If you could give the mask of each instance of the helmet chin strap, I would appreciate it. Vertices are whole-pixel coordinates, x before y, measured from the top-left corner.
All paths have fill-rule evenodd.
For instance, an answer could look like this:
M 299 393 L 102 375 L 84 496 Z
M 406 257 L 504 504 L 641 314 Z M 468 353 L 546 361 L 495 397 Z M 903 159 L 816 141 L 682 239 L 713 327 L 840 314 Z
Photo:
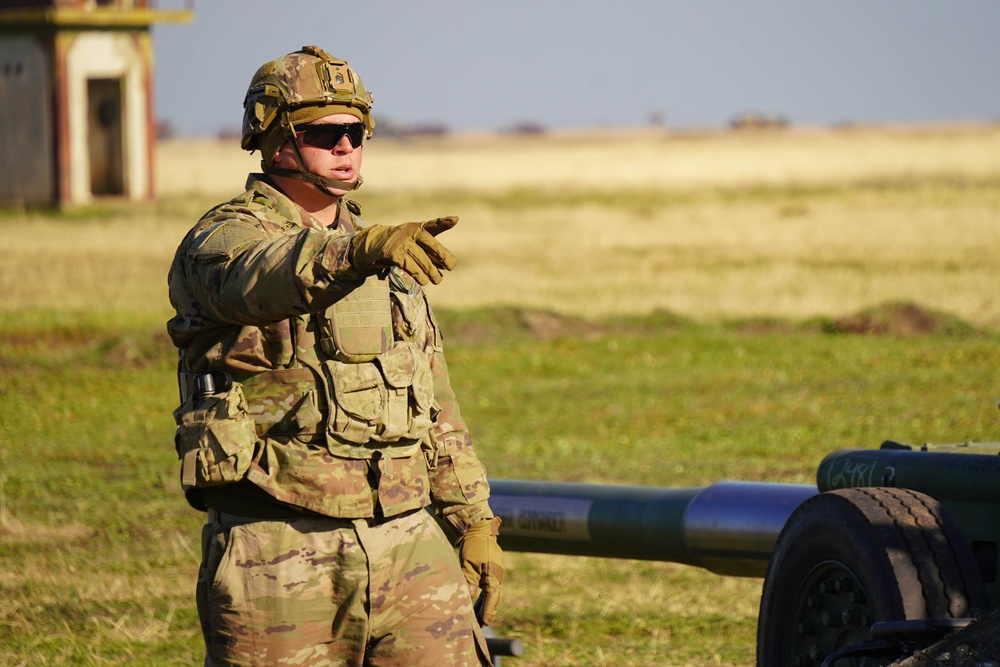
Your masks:
M 344 181 L 328 177 L 324 177 L 304 169 L 298 170 L 269 166 L 262 162 L 262 170 L 269 175 L 275 175 L 291 177 L 306 181 L 312 184 L 325 194 L 329 196 L 328 188 L 333 188 L 338 190 L 351 191 L 360 188 L 363 182 L 363 178 L 359 175 L 357 179 L 353 181 Z
M 281 125 L 287 141 L 291 145 L 298 169 L 292 169 L 268 165 L 264 159 L 261 163 L 261 167 L 264 173 L 295 178 L 309 182 L 327 196 L 331 196 L 327 188 L 350 191 L 360 188 L 363 182 L 362 176 L 358 173 L 357 180 L 347 181 L 319 175 L 307 169 L 296 139 L 294 125 L 287 117 L 287 112 L 283 112 Z

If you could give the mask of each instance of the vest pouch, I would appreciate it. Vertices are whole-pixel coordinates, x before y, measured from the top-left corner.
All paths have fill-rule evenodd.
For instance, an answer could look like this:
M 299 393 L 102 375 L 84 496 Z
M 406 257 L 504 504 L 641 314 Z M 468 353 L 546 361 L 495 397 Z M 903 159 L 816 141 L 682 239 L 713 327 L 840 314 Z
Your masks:
M 425 437 L 432 426 L 433 398 L 433 377 L 427 358 L 409 343 L 397 342 L 390 350 L 376 358 L 373 362 L 347 363 L 328 361 L 323 364 L 329 376 L 332 398 L 329 427 L 332 434 L 348 442 L 363 445 L 374 443 L 400 444 L 405 441 L 415 442 Z
M 249 414 L 241 385 L 235 382 L 228 391 L 208 395 L 194 394 L 174 412 L 177 429 L 175 433 L 175 445 L 178 456 L 181 460 L 181 482 L 184 489 L 219 485 L 238 481 L 244 477 L 253 459 L 257 440 L 253 421 Z
M 243 388 L 249 407 L 249 411 L 259 437 L 264 438 L 316 434 L 318 426 L 323 420 L 314 372 L 307 368 L 291 368 L 261 372 L 244 380 Z
M 388 398 L 387 392 L 382 376 L 373 362 L 351 363 L 328 361 L 323 364 L 329 375 L 333 398 L 329 419 L 329 431 L 338 437 L 352 443 L 365 444 L 372 439 L 382 418 Z
M 402 439 L 421 439 L 429 432 L 431 425 L 430 412 L 433 400 L 433 379 L 428 361 L 413 345 L 399 341 L 392 349 L 379 357 L 376 361 L 381 369 L 388 388 L 388 398 L 387 411 L 382 431 L 378 434 L 380 440 L 391 441 Z
M 319 343 L 324 353 L 331 358 L 350 363 L 368 362 L 391 348 L 393 335 L 389 283 L 387 279 L 378 275 L 372 275 L 356 288 L 352 290 L 317 317 L 319 328 Z

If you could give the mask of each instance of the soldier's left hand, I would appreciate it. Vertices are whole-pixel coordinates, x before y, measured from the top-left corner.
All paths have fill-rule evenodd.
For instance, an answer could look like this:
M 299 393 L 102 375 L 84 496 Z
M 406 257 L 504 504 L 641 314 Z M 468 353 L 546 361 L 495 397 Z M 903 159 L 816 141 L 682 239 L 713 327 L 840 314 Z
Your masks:
M 481 594 L 482 604 L 478 619 L 481 625 L 489 625 L 498 610 L 503 576 L 503 554 L 497 540 L 501 520 L 497 517 L 490 519 L 484 519 L 473 525 L 460 539 L 459 556 L 463 572 L 469 585 L 473 601 Z

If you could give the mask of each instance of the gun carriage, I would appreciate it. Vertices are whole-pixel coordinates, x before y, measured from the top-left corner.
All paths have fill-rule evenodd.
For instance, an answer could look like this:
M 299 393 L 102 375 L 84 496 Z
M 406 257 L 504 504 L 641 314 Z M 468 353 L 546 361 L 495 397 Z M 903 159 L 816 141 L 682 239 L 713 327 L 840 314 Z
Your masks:
M 517 480 L 491 480 L 493 508 L 505 520 L 500 543 L 510 551 L 666 561 L 690 565 L 731 576 L 764 577 L 758 625 L 757 656 L 759 667 L 836 667 L 888 664 L 971 624 L 973 620 L 1000 606 L 1000 583 L 997 579 L 1000 527 L 1000 443 L 910 446 L 888 441 L 876 450 L 846 449 L 829 454 L 818 467 L 816 485 L 724 481 L 704 487 L 668 488 L 557 483 Z

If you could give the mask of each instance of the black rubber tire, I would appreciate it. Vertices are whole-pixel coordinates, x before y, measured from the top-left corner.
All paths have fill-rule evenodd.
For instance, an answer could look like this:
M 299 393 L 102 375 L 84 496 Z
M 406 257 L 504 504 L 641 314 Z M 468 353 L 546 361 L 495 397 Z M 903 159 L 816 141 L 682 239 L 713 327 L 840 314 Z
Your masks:
M 922 493 L 896 488 L 856 488 L 824 492 L 805 501 L 790 517 L 777 540 L 765 578 L 758 621 L 757 667 L 816 667 L 832 651 L 871 640 L 870 624 L 879 621 L 969 617 L 988 608 L 981 575 L 966 540 L 936 500 Z M 836 667 L 866 667 L 888 663 L 870 659 L 839 660 Z

